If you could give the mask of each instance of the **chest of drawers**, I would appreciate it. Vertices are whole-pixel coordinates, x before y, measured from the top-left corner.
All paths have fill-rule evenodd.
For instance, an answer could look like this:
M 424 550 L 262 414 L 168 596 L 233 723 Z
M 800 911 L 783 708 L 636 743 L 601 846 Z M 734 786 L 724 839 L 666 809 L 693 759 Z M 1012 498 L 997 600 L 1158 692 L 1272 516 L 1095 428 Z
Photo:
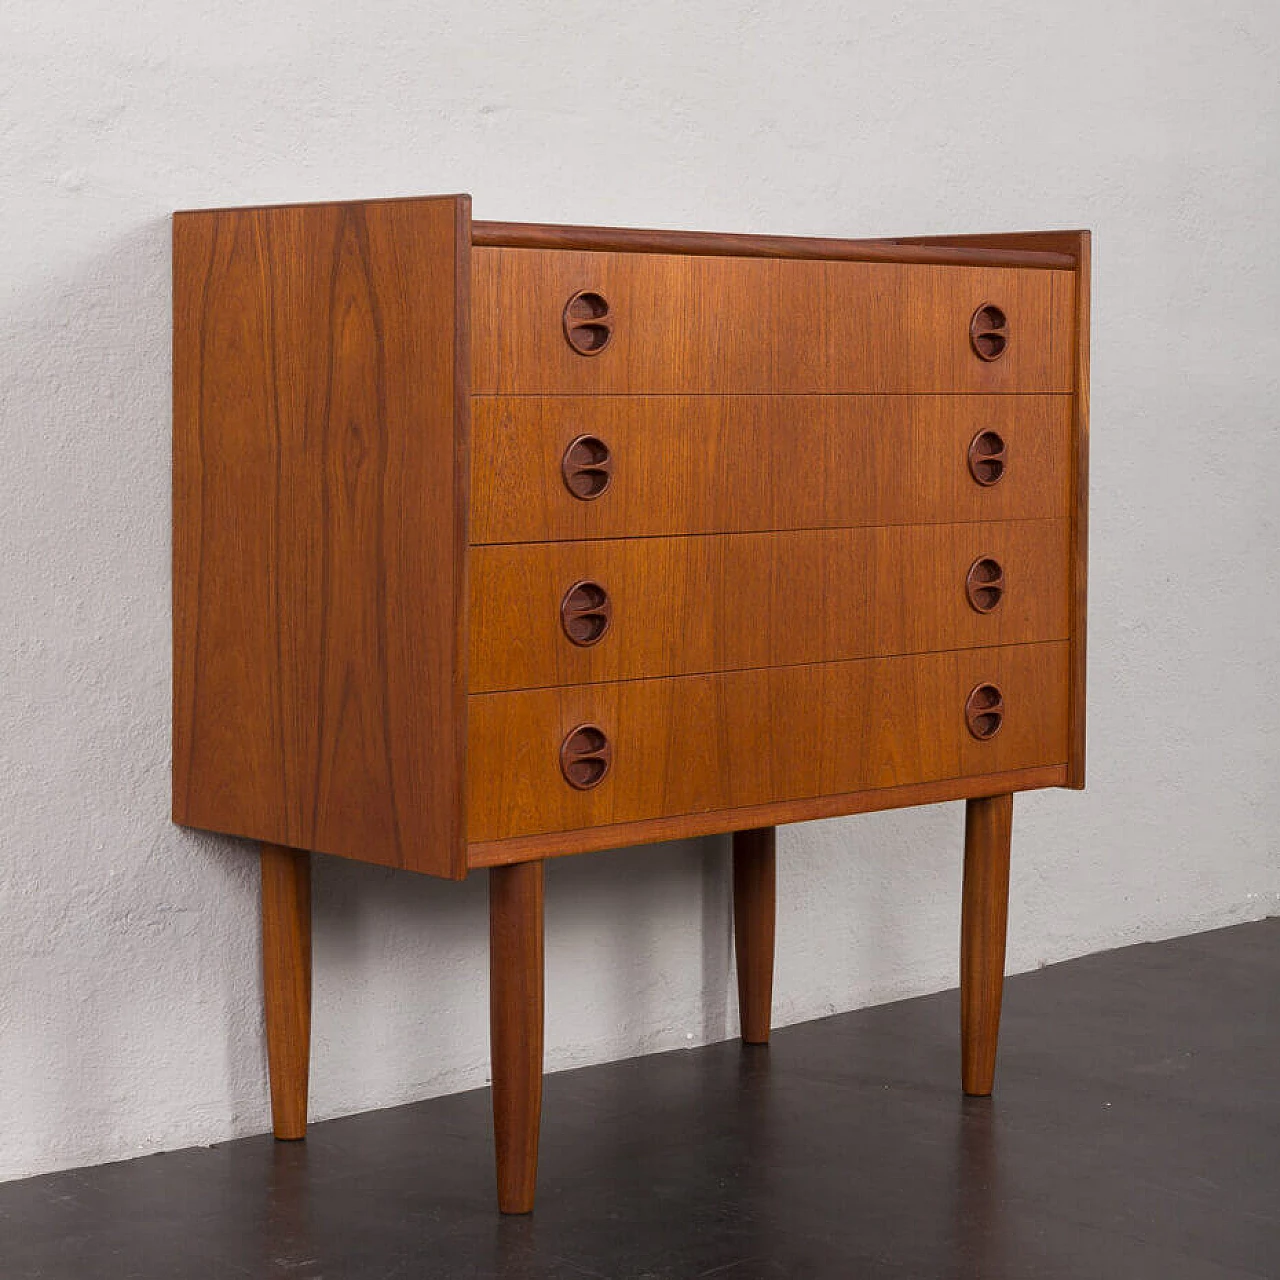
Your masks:
M 467 196 L 183 213 L 174 220 L 174 820 L 262 842 L 265 997 L 275 1133 L 287 1139 L 305 1132 L 310 1006 L 309 853 L 323 852 L 456 879 L 479 867 L 490 874 L 493 1079 L 500 1207 L 523 1212 L 533 1204 L 540 1105 L 542 1021 L 542 861 L 549 857 L 707 833 L 734 832 L 735 925 L 744 1041 L 767 1041 L 772 969 L 775 824 L 960 798 L 968 801 L 962 934 L 963 1086 L 990 1092 L 1000 1000 L 1013 792 L 1083 784 L 1089 236 L 1079 232 L 855 242 L 473 222 Z

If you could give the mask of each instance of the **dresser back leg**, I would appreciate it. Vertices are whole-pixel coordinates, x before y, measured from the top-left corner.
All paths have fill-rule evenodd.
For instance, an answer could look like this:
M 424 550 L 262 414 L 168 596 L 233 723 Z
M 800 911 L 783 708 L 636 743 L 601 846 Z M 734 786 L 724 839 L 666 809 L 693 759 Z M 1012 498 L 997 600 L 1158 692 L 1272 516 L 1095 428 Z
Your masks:
M 765 827 L 735 832 L 733 838 L 734 928 L 741 1035 L 745 1044 L 766 1044 L 770 1035 L 776 916 L 775 827 Z
M 961 953 L 961 1026 L 963 1091 L 971 1096 L 987 1096 L 992 1092 L 1001 1009 L 1006 939 L 1013 800 L 1012 794 L 968 800 L 966 810 L 964 870 L 962 900 Z
M 490 989 L 492 1094 L 499 1208 L 504 1213 L 527 1213 L 533 1210 L 536 1186 L 542 1088 L 544 1009 L 544 950 L 543 865 L 540 860 L 491 868 L 489 875 L 490 913 Z
M 310 853 L 264 843 L 260 853 L 264 1008 L 274 1137 L 291 1141 L 306 1137 L 311 1015 L 311 904 Z

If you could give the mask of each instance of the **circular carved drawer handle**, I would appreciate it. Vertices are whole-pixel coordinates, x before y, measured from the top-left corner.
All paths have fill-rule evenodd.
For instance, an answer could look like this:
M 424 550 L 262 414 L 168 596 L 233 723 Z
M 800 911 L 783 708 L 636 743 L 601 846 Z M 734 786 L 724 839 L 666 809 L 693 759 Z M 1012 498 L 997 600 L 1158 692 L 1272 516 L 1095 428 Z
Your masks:
M 1006 587 L 1004 571 L 1000 563 L 992 557 L 980 557 L 973 562 L 966 577 L 965 586 L 968 602 L 974 610 L 980 613 L 990 613 L 1001 603 Z
M 600 784 L 608 774 L 612 759 L 612 747 L 603 729 L 593 724 L 581 724 L 570 731 L 561 744 L 560 753 L 560 768 L 565 779 L 574 789 L 587 790 Z
M 574 294 L 565 305 L 563 313 L 564 334 L 570 346 L 580 355 L 589 356 L 597 355 L 607 347 L 612 337 L 613 324 L 608 301 L 599 292 L 584 290 Z
M 994 485 L 1004 477 L 1007 463 L 1007 448 L 1003 437 L 995 430 L 984 430 L 975 435 L 968 448 L 968 467 L 973 479 L 980 485 L 987 487 Z
M 981 360 L 989 362 L 997 360 L 1006 352 L 1009 340 L 1008 321 L 1005 313 L 997 304 L 985 303 L 976 309 L 971 318 L 969 331 L 972 350 Z
M 590 647 L 601 640 L 609 628 L 612 614 L 612 605 L 607 591 L 599 582 L 583 580 L 572 585 L 561 599 L 560 614 L 564 633 L 573 644 L 582 647 Z
M 989 740 L 998 733 L 1003 723 L 1004 707 L 1002 693 L 995 684 L 980 684 L 971 691 L 965 703 L 965 718 L 968 729 L 972 736 L 980 740 Z
M 599 497 L 608 489 L 612 476 L 612 460 L 609 445 L 594 436 L 584 435 L 576 438 L 568 445 L 563 455 L 561 469 L 565 485 L 574 497 L 584 501 L 588 501 Z

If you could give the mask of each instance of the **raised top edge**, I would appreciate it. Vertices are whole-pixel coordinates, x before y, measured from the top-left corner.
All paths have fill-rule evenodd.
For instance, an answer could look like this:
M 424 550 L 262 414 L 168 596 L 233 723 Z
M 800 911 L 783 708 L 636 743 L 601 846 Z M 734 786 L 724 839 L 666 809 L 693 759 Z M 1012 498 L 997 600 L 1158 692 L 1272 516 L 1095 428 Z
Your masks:
M 1024 248 L 992 243 L 997 240 L 1035 239 L 1064 233 L 1015 233 L 1011 236 L 972 237 L 969 243 L 955 243 L 959 238 L 860 240 L 808 237 L 473 221 L 472 242 L 474 246 L 686 254 L 716 256 L 750 256 L 926 264 L 1027 267 L 1073 270 L 1077 267 L 1077 253 L 1029 246 Z
M 471 243 L 477 246 L 684 254 L 708 256 L 769 257 L 899 263 L 1021 267 L 1073 270 L 1078 267 L 1080 238 L 1088 239 L 1088 232 L 1070 231 L 1023 232 L 975 235 L 855 239 L 482 221 L 471 221 Z M 289 209 L 456 200 L 470 213 L 471 197 L 463 192 L 442 195 L 390 197 L 371 200 L 336 200 L 178 210 L 173 217 Z
M 421 203 L 428 201 L 451 200 L 464 202 L 469 210 L 472 197 L 466 193 L 443 193 L 439 195 L 387 197 L 359 200 L 329 200 L 284 202 L 259 205 L 206 207 L 180 210 L 175 211 L 172 216 L 176 218 L 197 215 L 243 213 L 300 208 L 310 208 L 314 209 L 371 205 Z

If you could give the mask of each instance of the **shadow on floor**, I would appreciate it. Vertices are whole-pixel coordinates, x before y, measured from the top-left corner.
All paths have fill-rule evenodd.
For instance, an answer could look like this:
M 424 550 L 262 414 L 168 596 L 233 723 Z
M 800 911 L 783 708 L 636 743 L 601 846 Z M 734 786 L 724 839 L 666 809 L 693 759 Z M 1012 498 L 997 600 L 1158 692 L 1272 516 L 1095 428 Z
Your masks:
M 954 991 L 779 1030 L 767 1050 L 730 1043 L 556 1074 L 546 1079 L 539 1208 L 531 1218 L 501 1219 L 494 1206 L 487 1090 L 314 1125 L 305 1145 L 256 1138 L 0 1185 L 0 1276 L 5 1280 L 270 1280 L 467 1280 L 492 1277 L 639 1280 L 815 1278 L 1217 1280 L 1280 1275 L 1280 918 L 1056 965 L 1008 980 L 996 1098 L 965 1101 L 958 1090 L 957 997 Z

